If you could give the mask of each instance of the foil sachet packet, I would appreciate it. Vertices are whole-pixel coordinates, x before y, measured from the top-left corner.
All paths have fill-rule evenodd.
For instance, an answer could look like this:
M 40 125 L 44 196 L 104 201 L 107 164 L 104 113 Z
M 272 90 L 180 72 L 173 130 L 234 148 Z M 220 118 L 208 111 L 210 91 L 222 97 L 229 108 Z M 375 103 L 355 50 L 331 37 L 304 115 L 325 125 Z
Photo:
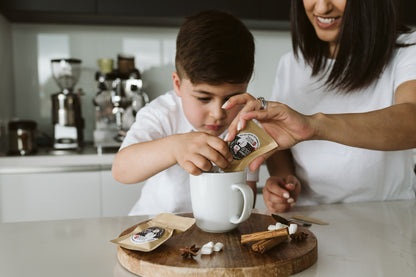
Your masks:
M 253 120 L 249 120 L 251 121 L 247 121 L 246 128 L 238 133 L 235 137 L 233 141 L 229 142 L 229 148 L 233 156 L 233 160 L 228 167 L 223 170 L 226 172 L 230 172 L 243 171 L 255 158 L 276 148 L 278 145 L 274 139 L 260 126 Z
M 161 213 L 149 221 L 143 222 L 136 226 L 133 231 L 110 241 L 127 249 L 145 252 L 149 252 L 155 249 L 175 234 L 186 231 L 188 229 L 195 223 L 195 219 L 171 214 L 169 213 Z

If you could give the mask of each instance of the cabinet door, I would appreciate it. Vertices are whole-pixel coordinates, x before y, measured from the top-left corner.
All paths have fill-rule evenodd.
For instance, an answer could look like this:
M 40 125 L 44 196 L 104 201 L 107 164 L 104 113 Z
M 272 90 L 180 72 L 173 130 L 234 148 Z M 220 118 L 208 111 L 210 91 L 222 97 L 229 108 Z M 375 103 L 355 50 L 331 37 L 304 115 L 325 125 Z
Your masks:
M 139 198 L 141 190 L 143 183 L 135 184 L 123 184 L 116 181 L 112 176 L 111 171 L 101 171 L 101 180 L 102 188 L 101 186 L 102 212 L 102 216 L 106 217 L 117 216 L 127 216 L 130 210 Z
M 96 0 L 38 0 L 35 1 L 31 0 L 2 0 L 1 7 L 3 10 L 13 12 L 48 12 L 75 13 L 73 12 L 82 13 L 94 13 L 96 5 Z
M 48 220 L 96 217 L 100 217 L 100 171 L 94 172 L 47 173 L 39 174 L 10 174 L 0 175 L 0 221 L 5 222 Z
M 116 6 L 114 0 L 97 0 L 97 14 L 117 15 L 160 18 L 162 17 L 177 18 L 183 20 L 185 16 L 191 15 L 203 10 L 214 9 L 222 10 L 230 13 L 242 19 L 255 20 L 272 20 L 289 21 L 290 0 L 277 1 L 275 0 L 260 0 L 256 1 L 246 0 L 229 0 L 225 1 L 221 0 L 199 1 L 191 0 L 179 0 L 175 1 L 157 0 L 150 1 L 140 0 L 118 0 Z

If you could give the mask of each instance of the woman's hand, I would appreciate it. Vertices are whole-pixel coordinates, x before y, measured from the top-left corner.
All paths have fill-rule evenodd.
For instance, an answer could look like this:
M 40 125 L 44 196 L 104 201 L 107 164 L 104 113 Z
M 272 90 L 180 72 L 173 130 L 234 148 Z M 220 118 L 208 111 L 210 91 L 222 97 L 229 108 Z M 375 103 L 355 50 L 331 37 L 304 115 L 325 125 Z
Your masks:
M 283 178 L 275 176 L 272 176 L 267 179 L 265 186 L 263 189 L 263 196 L 264 202 L 268 210 L 274 213 L 283 212 L 287 212 L 296 202 L 301 189 L 301 185 L 299 180 L 293 175 L 289 175 Z
M 270 136 L 278 143 L 278 148 L 281 150 L 289 148 L 301 141 L 312 138 L 314 134 L 314 130 L 312 118 L 310 116 L 306 116 L 295 111 L 286 105 L 276 102 L 269 101 L 266 109 L 261 109 L 261 102 L 246 92 L 245 94 L 237 95 L 232 97 L 224 104 L 223 108 L 228 109 L 236 105 L 244 105 L 241 111 L 229 126 L 226 141 L 230 141 L 233 140 L 238 131 L 244 129 L 247 120 L 256 119 Z
M 212 167 L 212 163 L 213 163 L 221 168 L 226 168 L 233 159 L 232 155 L 226 142 L 217 137 L 200 132 L 192 132 L 188 133 L 175 135 L 175 141 L 172 145 L 172 149 L 174 158 L 179 165 L 189 173 L 193 175 L 198 175 L 203 171 L 209 171 Z

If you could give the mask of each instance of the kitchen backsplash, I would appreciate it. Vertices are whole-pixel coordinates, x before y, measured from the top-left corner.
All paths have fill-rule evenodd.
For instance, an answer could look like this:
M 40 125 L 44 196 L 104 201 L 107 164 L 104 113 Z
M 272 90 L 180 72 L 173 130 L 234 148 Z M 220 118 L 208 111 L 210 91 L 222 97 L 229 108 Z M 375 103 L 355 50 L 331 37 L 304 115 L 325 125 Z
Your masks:
M 81 76 L 76 88 L 82 88 L 84 95 L 82 99 L 82 111 L 85 122 L 84 136 L 86 141 L 91 141 L 94 128 L 94 107 L 92 100 L 97 91 L 97 87 L 94 77 L 95 73 L 98 69 L 97 60 L 101 58 L 111 58 L 116 60 L 119 53 L 134 54 L 136 67 L 141 71 L 144 84 L 144 90 L 152 99 L 172 88 L 171 74 L 174 70 L 175 42 L 178 28 L 140 27 L 64 25 L 28 24 L 10 23 L 0 15 L 0 67 L 2 73 L 0 79 L 1 100 L 0 109 L 0 123 L 14 118 L 34 120 L 38 122 L 38 129 L 52 136 L 51 109 L 51 94 L 58 92 L 58 87 L 52 77 L 51 72 L 50 60 L 54 58 L 77 58 L 82 60 L 82 69 Z M 273 84 L 275 71 L 279 58 L 285 53 L 291 50 L 290 32 L 286 31 L 252 31 L 256 41 L 256 62 L 254 75 L 248 89 L 253 95 L 269 97 Z

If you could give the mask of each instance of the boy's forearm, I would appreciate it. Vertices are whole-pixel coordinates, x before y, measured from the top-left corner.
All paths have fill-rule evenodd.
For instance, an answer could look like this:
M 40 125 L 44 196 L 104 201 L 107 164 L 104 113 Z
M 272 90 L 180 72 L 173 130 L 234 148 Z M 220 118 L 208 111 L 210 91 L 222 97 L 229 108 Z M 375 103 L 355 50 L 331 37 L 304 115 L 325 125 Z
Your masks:
M 285 149 L 287 150 L 276 151 L 272 156 L 268 158 L 266 162 L 267 166 L 270 176 L 276 176 L 285 177 L 289 175 L 295 175 L 295 168 L 292 155 L 290 149 Z
M 175 145 L 174 141 L 176 136 L 169 136 L 167 137 L 151 141 L 134 144 L 120 150 L 116 155 L 113 163 L 112 170 L 113 177 L 119 182 L 129 184 L 141 182 L 177 163 L 172 153 L 172 150 Z

